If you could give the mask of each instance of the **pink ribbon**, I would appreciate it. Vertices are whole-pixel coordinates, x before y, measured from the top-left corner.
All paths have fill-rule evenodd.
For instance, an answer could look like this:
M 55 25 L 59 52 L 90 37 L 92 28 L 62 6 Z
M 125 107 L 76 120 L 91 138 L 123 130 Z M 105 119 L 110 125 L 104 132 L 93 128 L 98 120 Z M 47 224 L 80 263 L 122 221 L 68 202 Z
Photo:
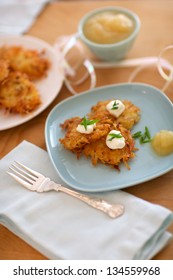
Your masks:
M 62 66 L 64 74 L 64 80 L 65 84 L 69 90 L 73 94 L 77 94 L 73 87 L 79 85 L 85 81 L 90 77 L 90 85 L 89 90 L 93 89 L 96 85 L 96 77 L 95 68 L 105 69 L 108 68 L 136 67 L 132 72 L 128 80 L 131 84 L 139 72 L 148 67 L 155 64 L 160 74 L 166 82 L 162 89 L 164 92 L 173 80 L 173 65 L 167 60 L 162 57 L 168 50 L 173 49 L 173 46 L 168 46 L 163 49 L 160 53 L 158 57 L 146 57 L 127 59 L 121 61 L 115 62 L 111 62 L 95 61 L 87 58 L 84 48 L 79 39 L 78 33 L 72 35 L 59 37 L 54 46 L 56 50 L 60 53 Z M 70 79 L 67 77 L 74 78 L 78 70 L 81 64 L 80 60 L 76 61 L 76 64 L 72 67 L 67 60 L 67 55 L 70 50 L 75 47 L 78 50 L 80 59 L 82 57 L 82 65 L 86 68 L 86 72 L 81 78 L 76 81 Z M 168 74 L 164 71 L 168 69 Z

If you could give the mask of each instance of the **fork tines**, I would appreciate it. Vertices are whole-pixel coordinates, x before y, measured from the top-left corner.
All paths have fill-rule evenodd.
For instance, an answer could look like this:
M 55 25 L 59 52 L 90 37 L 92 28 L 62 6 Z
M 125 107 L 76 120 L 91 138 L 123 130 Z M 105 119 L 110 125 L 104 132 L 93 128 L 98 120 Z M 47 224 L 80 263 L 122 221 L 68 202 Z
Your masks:
M 17 161 L 16 161 L 8 168 L 13 172 L 8 172 L 7 170 L 7 173 L 20 183 L 24 185 L 25 187 L 29 187 L 35 182 L 38 177 L 39 173 L 29 168 L 22 164 Z

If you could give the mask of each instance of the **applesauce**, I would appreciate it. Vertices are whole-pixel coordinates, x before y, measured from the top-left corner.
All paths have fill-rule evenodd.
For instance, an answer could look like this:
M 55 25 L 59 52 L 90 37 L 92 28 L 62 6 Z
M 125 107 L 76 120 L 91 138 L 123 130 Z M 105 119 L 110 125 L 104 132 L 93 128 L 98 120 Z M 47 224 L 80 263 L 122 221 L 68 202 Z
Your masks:
M 84 25 L 83 30 L 84 34 L 86 38 L 95 43 L 102 44 L 111 44 L 119 42 L 125 39 L 133 32 L 135 25 L 134 21 L 131 18 L 126 15 L 122 13 L 118 13 L 110 11 L 106 11 L 106 12 L 99 13 L 90 17 L 86 22 Z
M 157 154 L 161 156 L 165 156 L 171 154 L 173 151 L 173 131 L 163 130 L 162 130 L 157 133 L 156 134 L 153 138 L 152 142 L 151 143 L 154 150 Z

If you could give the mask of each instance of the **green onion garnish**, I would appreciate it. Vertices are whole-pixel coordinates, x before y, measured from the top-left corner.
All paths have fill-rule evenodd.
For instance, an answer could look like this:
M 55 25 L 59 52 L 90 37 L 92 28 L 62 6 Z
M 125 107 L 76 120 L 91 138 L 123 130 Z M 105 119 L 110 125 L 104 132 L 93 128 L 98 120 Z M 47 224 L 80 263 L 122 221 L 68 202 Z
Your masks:
M 115 138 L 122 138 L 122 136 L 119 132 L 119 134 L 114 133 L 110 133 L 109 135 L 108 133 L 108 136 L 112 137 L 107 140 L 110 141 L 111 141 Z
M 81 123 L 79 123 L 85 127 L 85 130 L 87 130 L 87 126 L 90 125 L 94 124 L 100 120 L 91 120 L 87 119 L 84 115 L 84 117 Z
M 139 138 L 140 143 L 142 144 L 151 142 L 152 138 L 151 140 L 151 136 L 149 130 L 147 126 L 145 126 L 145 130 L 143 134 L 141 131 L 139 131 L 137 132 L 132 135 L 132 137 L 136 139 Z
M 118 107 L 119 103 L 118 102 L 117 104 L 115 100 L 114 103 L 111 109 L 111 110 L 115 110 L 119 108 Z

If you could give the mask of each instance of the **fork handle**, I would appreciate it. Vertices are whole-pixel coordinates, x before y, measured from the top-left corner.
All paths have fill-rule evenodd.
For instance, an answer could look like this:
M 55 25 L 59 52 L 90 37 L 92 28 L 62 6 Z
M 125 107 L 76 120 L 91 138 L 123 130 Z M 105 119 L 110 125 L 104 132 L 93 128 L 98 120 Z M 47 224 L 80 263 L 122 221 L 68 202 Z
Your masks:
M 112 218 L 116 218 L 120 216 L 124 213 L 124 206 L 121 204 L 111 204 L 104 200 L 90 197 L 87 195 L 80 193 L 77 192 L 62 186 L 58 184 L 55 184 L 54 189 L 54 190 L 63 192 L 74 197 L 75 197 L 91 206 L 105 213 L 111 217 Z

